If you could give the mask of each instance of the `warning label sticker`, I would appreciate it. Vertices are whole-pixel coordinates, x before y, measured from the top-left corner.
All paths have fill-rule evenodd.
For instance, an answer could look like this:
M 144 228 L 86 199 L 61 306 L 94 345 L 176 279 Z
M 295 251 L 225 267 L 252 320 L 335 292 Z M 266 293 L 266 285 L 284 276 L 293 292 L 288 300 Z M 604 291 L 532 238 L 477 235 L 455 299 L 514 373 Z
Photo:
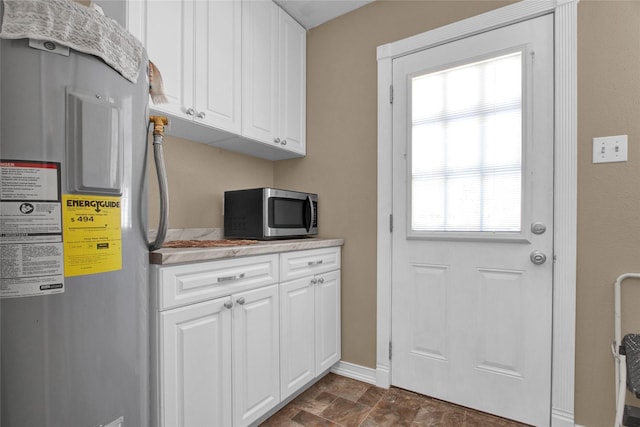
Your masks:
M 60 164 L 56 162 L 13 160 L 0 160 L 0 240 L 0 257 L 2 261 L 0 268 L 0 298 L 26 297 L 64 292 L 64 273 L 62 231 L 62 210 L 60 197 Z
M 62 232 L 61 223 L 61 203 L 27 201 L 15 202 L 3 201 L 0 207 L 0 229 L 3 235 L 36 234 L 59 234 Z
M 0 200 L 59 200 L 60 192 L 59 182 L 60 178 L 59 171 L 59 163 L 53 162 L 27 161 L 13 160 L 0 160 Z
M 18 296 L 22 297 L 40 295 L 44 293 L 56 293 L 63 292 L 64 284 L 63 266 L 61 261 L 62 257 L 62 242 L 55 242 L 32 244 L 0 244 L 0 256 L 3 261 L 0 267 L 0 291 L 5 298 Z
M 122 269 L 121 201 L 121 197 L 75 195 L 63 195 L 64 272 L 66 276 L 73 276 L 100 273 L 118 270 Z

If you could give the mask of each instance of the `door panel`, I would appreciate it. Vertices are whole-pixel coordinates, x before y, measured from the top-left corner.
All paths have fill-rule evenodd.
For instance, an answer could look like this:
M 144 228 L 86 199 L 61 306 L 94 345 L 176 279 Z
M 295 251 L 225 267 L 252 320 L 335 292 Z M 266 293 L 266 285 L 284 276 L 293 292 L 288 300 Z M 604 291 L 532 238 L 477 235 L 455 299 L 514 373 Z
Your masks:
M 494 30 L 393 60 L 393 214 L 394 218 L 392 276 L 392 384 L 431 396 L 534 425 L 550 424 L 553 225 L 553 21 L 550 15 Z M 549 260 L 537 266 L 529 259 L 532 251 L 542 251 Z M 530 231 L 533 222 L 546 224 L 546 231 L 540 234 Z
M 341 359 L 341 352 L 340 291 L 340 274 L 339 270 L 317 275 L 317 283 L 315 291 L 315 310 L 316 322 L 315 326 L 316 348 L 316 376 L 325 371 Z
M 190 0 L 178 1 L 144 2 L 133 2 L 131 7 L 135 9 L 135 13 L 132 12 L 132 25 L 137 29 L 136 33 L 146 48 L 148 55 L 162 73 L 164 92 L 168 100 L 167 104 L 159 104 L 153 107 L 184 118 L 186 109 L 193 106 L 194 29 L 192 25 L 194 12 L 194 2 Z
M 162 312 L 160 316 L 162 358 L 161 363 L 162 377 L 165 381 L 161 385 L 161 417 L 164 426 L 231 425 L 232 406 L 229 391 L 231 387 L 231 312 L 223 306 L 228 298 L 218 299 Z
M 241 133 L 241 2 L 236 0 L 206 2 L 200 1 L 195 2 L 195 14 L 196 28 L 194 44 L 195 48 L 195 99 L 196 121 L 238 134 Z
M 315 377 L 315 334 L 314 293 L 315 289 L 311 283 L 311 277 L 299 279 L 280 284 L 281 324 L 281 332 L 280 336 L 281 344 L 280 358 L 281 380 L 281 399 L 285 399 Z
M 234 357 L 233 384 L 234 426 L 247 426 L 280 402 L 279 339 L 279 319 L 278 284 L 232 295 L 234 303 L 233 316 Z

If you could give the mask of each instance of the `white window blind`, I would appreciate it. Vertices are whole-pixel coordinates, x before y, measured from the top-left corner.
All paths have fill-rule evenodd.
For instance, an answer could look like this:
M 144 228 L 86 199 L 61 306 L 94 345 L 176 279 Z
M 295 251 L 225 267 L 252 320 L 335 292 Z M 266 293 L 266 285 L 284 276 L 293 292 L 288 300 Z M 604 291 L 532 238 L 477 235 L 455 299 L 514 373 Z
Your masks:
M 522 51 L 411 78 L 412 101 L 411 152 L 412 175 L 411 184 L 411 226 L 413 231 L 498 232 L 517 232 L 521 230 L 522 86 Z

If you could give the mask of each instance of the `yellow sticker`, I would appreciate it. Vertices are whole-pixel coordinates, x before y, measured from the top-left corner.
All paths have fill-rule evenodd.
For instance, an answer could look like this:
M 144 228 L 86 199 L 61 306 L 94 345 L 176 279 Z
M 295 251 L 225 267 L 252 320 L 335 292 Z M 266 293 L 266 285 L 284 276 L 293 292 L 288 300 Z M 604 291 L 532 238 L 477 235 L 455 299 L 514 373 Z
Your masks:
M 77 195 L 63 195 L 63 232 L 64 254 L 64 268 L 65 276 L 75 276 L 113 271 L 122 269 L 121 201 L 121 197 Z

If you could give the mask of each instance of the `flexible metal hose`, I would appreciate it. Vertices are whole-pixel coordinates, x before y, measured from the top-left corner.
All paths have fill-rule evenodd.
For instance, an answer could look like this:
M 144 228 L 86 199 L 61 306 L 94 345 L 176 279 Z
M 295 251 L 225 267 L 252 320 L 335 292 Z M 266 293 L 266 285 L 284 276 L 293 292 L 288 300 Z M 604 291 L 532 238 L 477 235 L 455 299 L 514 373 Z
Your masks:
M 156 237 L 154 241 L 148 244 L 151 251 L 161 248 L 166 236 L 168 220 L 168 189 L 167 178 L 162 145 L 164 134 L 164 127 L 167 123 L 166 117 L 151 116 L 151 121 L 154 122 L 153 145 L 154 157 L 158 182 L 160 201 L 160 214 Z

